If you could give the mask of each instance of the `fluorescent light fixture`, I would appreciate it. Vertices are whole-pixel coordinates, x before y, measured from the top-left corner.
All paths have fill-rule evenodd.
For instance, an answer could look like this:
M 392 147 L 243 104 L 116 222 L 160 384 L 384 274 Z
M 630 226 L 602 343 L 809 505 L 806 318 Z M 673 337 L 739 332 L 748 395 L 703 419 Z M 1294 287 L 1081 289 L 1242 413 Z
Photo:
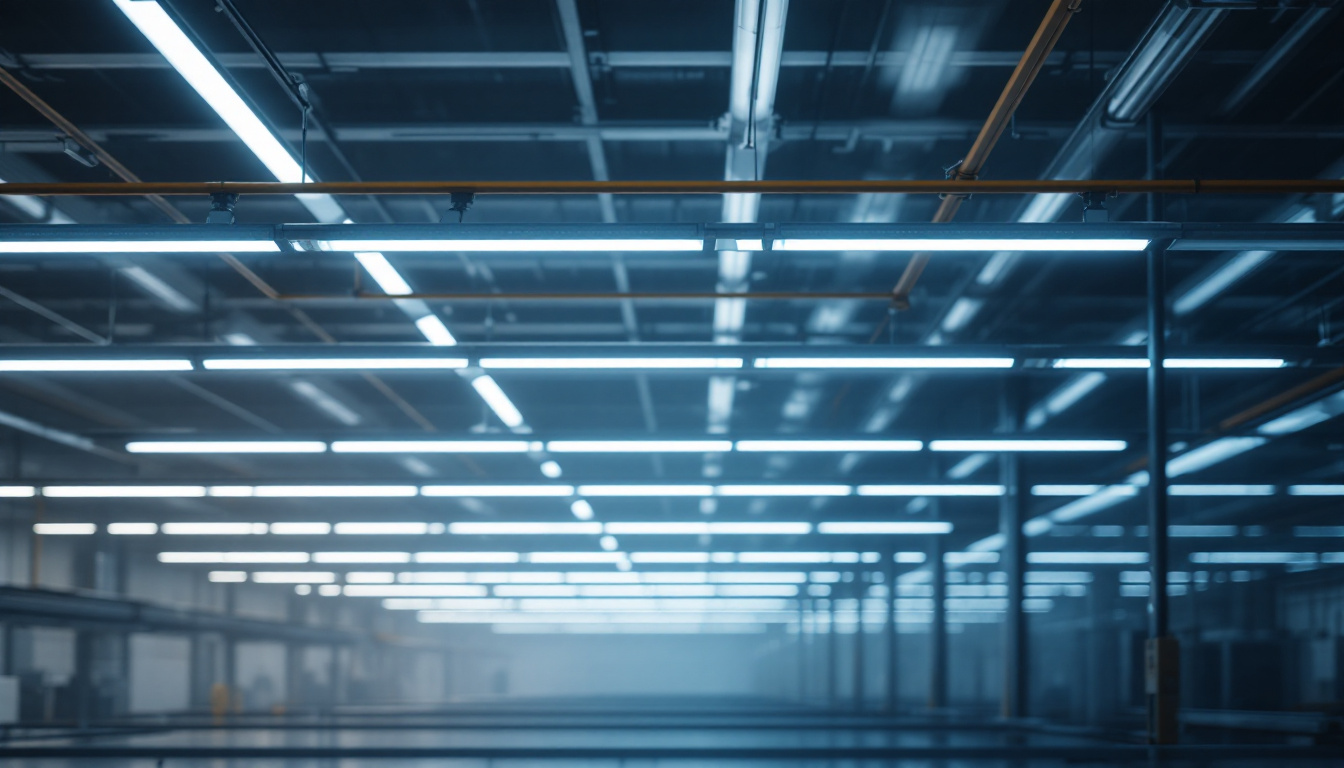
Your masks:
M 326 250 L 345 252 L 364 252 L 373 251 L 399 253 L 449 252 L 520 252 L 524 253 L 595 252 L 672 252 L 701 251 L 705 248 L 703 240 L 682 238 L 656 239 L 609 238 L 595 239 L 531 239 L 501 238 L 497 239 L 348 240 L 332 240 L 319 242 L 318 246 Z
M 350 583 L 381 584 L 390 583 L 394 583 L 396 579 L 396 574 L 389 572 L 363 572 L 357 571 L 345 573 L 345 582 Z
M 732 449 L 731 441 L 721 440 L 557 440 L 548 442 L 546 447 L 548 451 L 557 453 L 650 452 L 726 452 Z
M 389 295 L 408 295 L 414 292 L 409 285 L 389 262 L 382 253 L 374 252 L 356 252 L 354 256 L 384 292 Z
M 1033 535 L 1029 527 L 1038 520 L 1043 520 L 1047 523 L 1065 523 L 1074 521 L 1111 507 L 1137 495 L 1138 487 L 1126 484 L 1116 484 L 1101 488 L 1096 492 L 1060 507 L 1049 514 L 1048 518 L 1036 518 L 1028 523 L 1028 535 Z M 1042 533 L 1049 529 L 1050 525 L 1042 525 Z
M 33 533 L 40 535 L 91 535 L 96 533 L 97 528 L 96 524 L 88 523 L 38 523 L 33 525 Z
M 525 453 L 529 451 L 528 441 L 514 440 L 388 440 L 384 441 L 332 441 L 330 450 L 335 453 Z
M 224 240 L 133 240 L 99 241 L 68 240 L 0 241 L 0 253 L 15 254 L 140 254 L 221 253 L 279 253 L 281 248 L 272 240 Z
M 417 552 L 414 556 L 415 563 L 478 563 L 485 564 L 516 563 L 521 561 L 520 553 L 514 552 L 479 552 L 457 551 L 442 551 L 438 552 Z
M 995 497 L 1004 495 L 1005 490 L 1003 485 L 982 485 L 952 484 L 930 485 L 914 484 L 910 485 L 860 485 L 855 489 L 858 496 L 938 496 L 943 497 L 972 496 Z
M 623 535 L 805 535 L 812 531 L 811 523 L 799 522 L 616 522 L 606 524 L 605 530 L 608 534 Z
M 1288 494 L 1292 496 L 1344 496 L 1344 485 L 1338 484 L 1318 484 L 1312 485 L 1309 484 L 1305 485 L 1292 485 L 1288 487 Z
M 269 532 L 273 535 L 328 535 L 331 531 L 331 524 L 323 522 L 276 522 L 269 525 Z
M 1273 369 L 1285 367 L 1286 363 L 1284 359 L 1270 358 L 1239 358 L 1235 359 L 1195 358 L 1166 358 L 1162 367 L 1169 369 Z M 1070 358 L 1053 361 L 1053 368 L 1070 369 L 1148 369 L 1149 361 L 1144 358 Z
M 201 486 L 47 486 L 42 489 L 42 495 L 51 498 L 196 498 L 206 496 L 205 488 Z
M 784 440 L 741 440 L 736 442 L 736 450 L 740 452 L 899 452 L 918 451 L 923 448 L 923 442 L 914 440 Z
M 415 319 L 414 324 L 424 337 L 434 346 L 455 346 L 458 342 L 440 318 L 432 313 Z
M 904 534 L 945 534 L 953 532 L 953 524 L 946 522 L 822 522 L 817 525 L 817 532 L 823 534 L 899 535 Z
M 527 555 L 527 561 L 534 563 L 616 563 L 626 559 L 626 554 L 619 552 L 534 552 Z
M 1197 310 L 1242 277 L 1257 267 L 1273 255 L 1273 251 L 1259 250 L 1240 252 L 1204 279 L 1176 298 L 1172 303 L 1172 312 L 1179 317 Z
M 166 535 L 265 535 L 269 526 L 263 523 L 231 522 L 171 522 L 162 524 L 160 531 Z
M 774 240 L 774 251 L 820 251 L 985 252 L 1002 251 L 1025 252 L 1129 252 L 1146 250 L 1150 241 L 1146 239 L 1120 238 L 1088 238 L 1054 239 L 1023 238 L 1013 239 L 957 238 L 875 238 L 792 238 Z
M 1199 471 L 1265 444 L 1268 439 L 1263 437 L 1228 437 L 1215 440 L 1169 460 L 1167 467 L 1167 473 L 1170 478 Z
M 744 552 L 736 554 L 736 560 L 741 563 L 754 564 L 828 563 L 838 562 L 855 563 L 859 560 L 858 553 L 802 552 Z
M 524 418 L 516 407 L 491 376 L 487 375 L 481 375 L 471 380 L 471 385 L 501 421 L 510 428 L 517 428 L 523 426 Z
M 1291 411 L 1260 426 L 1258 430 L 1261 434 L 1274 435 L 1283 435 L 1299 431 L 1331 419 L 1344 412 L 1344 392 L 1337 392 L 1318 401 Z
M 421 487 L 421 495 L 428 497 L 451 497 L 462 498 L 485 497 L 567 497 L 574 494 L 574 486 L 565 485 L 435 485 Z
M 1020 452 L 1040 451 L 1045 452 L 1090 452 L 1123 451 L 1129 446 L 1125 440 L 1083 440 L 985 439 L 983 440 L 934 440 L 929 442 L 929 450 L 934 451 L 946 451 L 983 452 L 987 451 Z
M 318 595 L 328 597 L 340 596 L 342 588 L 340 585 L 334 584 L 323 584 L 318 587 Z
M 1275 494 L 1277 488 L 1272 485 L 1216 484 L 1202 484 L 1200 485 L 1168 485 L 1168 494 L 1172 496 L 1270 496 Z
M 287 382 L 290 390 L 333 419 L 346 426 L 356 426 L 362 422 L 362 417 L 355 411 L 311 382 L 304 380 L 292 380 Z
M 743 485 L 721 485 L 715 489 L 718 496 L 753 496 L 757 497 L 774 496 L 847 496 L 852 493 L 852 487 L 847 485 L 829 485 L 825 484 L 811 485 L 777 485 L 745 484 Z
M 1143 564 L 1148 562 L 1148 554 L 1144 552 L 1028 552 L 1026 561 L 1031 564 L 1067 564 L 1071 565 L 1082 564 Z
M 430 532 L 430 524 L 421 522 L 343 522 L 335 524 L 334 532 L 339 535 L 424 535 Z
M 167 306 L 175 311 L 183 313 L 195 313 L 200 309 L 196 303 L 162 279 L 140 266 L 128 266 L 119 268 L 120 273 L 135 283 L 147 293 L 156 298 Z
M 616 551 L 619 547 L 618 541 L 614 536 L 608 535 L 603 535 L 599 541 L 599 546 L 605 551 Z
M 157 558 L 160 562 L 185 564 L 202 563 L 222 563 L 239 564 L 262 563 L 306 563 L 310 561 L 310 555 L 305 552 L 159 552 Z
M 393 485 L 347 486 L 308 485 L 304 486 L 256 486 L 254 495 L 258 497 L 271 498 L 348 498 L 353 497 L 370 498 L 413 497 L 417 495 L 418 489 L 414 486 Z
M 36 495 L 36 489 L 32 486 L 0 486 L 0 498 L 29 498 Z
M 23 360 L 0 360 L 0 372 L 7 373 L 32 372 L 41 373 L 82 372 L 158 372 L 189 371 L 193 370 L 192 361 L 183 359 L 109 359 L 105 360 L 83 359 L 49 359 Z
M 590 503 L 583 499 L 577 499 L 570 506 L 571 511 L 577 520 L 586 521 L 591 520 L 594 516 L 594 511 Z
M 1190 554 L 1190 562 L 1200 564 L 1315 564 L 1318 560 L 1318 554 L 1308 552 L 1195 552 Z
M 324 453 L 327 449 L 326 444 L 320 441 L 134 441 L 126 444 L 126 451 L 130 453 L 151 454 L 204 454 L 227 453 Z
M 253 572 L 251 578 L 254 583 L 299 584 L 330 584 L 336 580 L 336 574 L 331 572 L 287 571 L 271 571 L 267 572 Z
M 510 522 L 455 522 L 448 525 L 449 534 L 462 535 L 600 535 L 602 531 L 602 524 L 594 522 L 568 522 L 546 523 Z
M 1000 556 L 998 552 L 988 551 L 969 551 L 965 552 L 948 552 L 944 554 L 944 563 L 951 565 L 993 564 L 999 562 Z
M 543 462 L 539 465 L 539 469 L 544 476 L 550 479 L 555 479 L 563 476 L 563 469 L 555 460 L 548 460 Z
M 897 358 L 862 357 L 858 358 L 830 357 L 812 357 L 782 358 L 756 358 L 753 367 L 763 369 L 832 369 L 836 370 L 869 369 L 1004 369 L 1013 367 L 1016 361 L 1012 358 L 963 358 L 941 357 Z
M 311 560 L 316 563 L 408 563 L 411 559 L 410 554 L 405 552 L 314 552 Z
M 1060 369 L 1148 369 L 1148 360 L 1143 358 L 1066 358 L 1053 360 L 1052 367 Z
M 493 592 L 497 597 L 577 597 L 579 593 L 579 587 L 570 585 L 499 585 L 494 587 Z
M 154 523 L 141 523 L 122 522 L 118 523 L 110 523 L 106 527 L 107 532 L 112 535 L 152 535 L 158 532 L 158 525 Z
M 344 596 L 359 597 L 485 597 L 488 593 L 487 587 L 475 585 L 385 585 L 360 584 L 356 585 L 346 585 L 343 590 Z
M 1169 525 L 1168 530 L 1168 536 L 1175 538 L 1229 538 L 1236 537 L 1239 533 L 1238 527 L 1234 525 Z
M 699 564 L 711 562 L 709 553 L 703 552 L 634 552 L 629 555 L 630 562 L 645 564 L 651 563 L 674 564 Z
M 239 583 L 246 582 L 248 575 L 246 571 L 210 571 L 208 574 L 208 581 L 215 583 Z
M 1029 571 L 1024 574 L 1026 583 L 1031 584 L 1085 584 L 1094 582 L 1094 574 L 1086 571 Z
M 579 495 L 597 497 L 652 497 L 675 496 L 700 497 L 713 495 L 714 487 L 707 485 L 651 485 L 585 485 L 577 487 Z
M 203 360 L 202 365 L 207 370 L 254 371 L 330 370 L 442 370 L 461 369 L 467 367 L 467 360 L 462 358 L 221 358 Z
M 1032 486 L 1031 492 L 1032 496 L 1064 496 L 1068 497 L 1087 496 L 1096 493 L 1102 489 L 1102 485 L 1038 485 Z
M 1305 538 L 1320 537 L 1344 537 L 1344 525 L 1337 526 L 1295 526 L 1293 529 L 1293 536 Z
M 741 369 L 744 361 L 740 358 L 697 357 L 693 358 L 647 358 L 611 357 L 607 358 L 482 358 L 479 362 L 481 368 L 501 370 L 653 370 L 710 369 Z

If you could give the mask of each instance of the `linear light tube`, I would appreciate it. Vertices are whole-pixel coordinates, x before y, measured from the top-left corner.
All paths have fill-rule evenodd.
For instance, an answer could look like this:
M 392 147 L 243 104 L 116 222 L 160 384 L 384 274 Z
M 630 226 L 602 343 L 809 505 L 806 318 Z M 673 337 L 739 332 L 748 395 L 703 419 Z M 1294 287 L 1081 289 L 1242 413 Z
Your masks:
M 0 486 L 0 498 L 29 498 L 36 495 L 36 488 L 32 486 Z
M 740 452 L 861 452 L 918 451 L 923 448 L 923 442 L 915 440 L 741 440 L 736 442 L 736 450 Z
M 72 372 L 155 372 L 188 371 L 193 370 L 192 361 L 183 359 L 123 359 L 96 360 L 86 359 L 40 359 L 36 360 L 0 360 L 0 372 L 45 372 L 49 373 Z
M 544 476 L 550 479 L 555 479 L 563 476 L 563 469 L 555 460 L 548 460 L 543 462 L 539 465 L 539 469 Z
M 552 563 L 556 564 L 569 563 L 616 563 L 626 559 L 626 554 L 619 552 L 535 552 L 527 554 L 527 561 L 534 563 Z
M 1318 561 L 1318 554 L 1309 552 L 1195 552 L 1190 555 L 1191 563 L 1224 564 L 1310 564 Z
M 208 581 L 215 583 L 239 583 L 246 582 L 248 575 L 246 571 L 210 571 L 208 574 Z
M 629 554 L 629 558 L 632 563 L 699 564 L 710 562 L 710 554 L 705 552 L 633 552 Z
M 1215 484 L 1202 484 L 1200 485 L 1168 485 L 1168 494 L 1174 496 L 1270 496 L 1276 494 L 1276 487 L 1271 485 Z
M 331 448 L 332 453 L 525 453 L 529 451 L 529 442 L 520 440 L 387 440 L 383 441 L 332 441 Z
M 386 585 L 359 584 L 357 585 L 346 585 L 343 589 L 343 595 L 355 597 L 485 597 L 488 593 L 487 587 L 475 585 Z
M 753 367 L 763 369 L 1003 369 L 1012 368 L 1016 361 L 1012 358 L 948 358 L 933 357 L 911 358 L 883 358 L 871 357 L 849 358 L 837 357 L 757 358 Z
M 40 535 L 91 535 L 96 533 L 97 528 L 96 524 L 88 523 L 38 523 L 33 525 L 33 533 Z
M 323 522 L 277 522 L 270 524 L 269 531 L 271 535 L 328 535 L 331 531 L 331 524 Z
M 449 534 L 462 535 L 600 535 L 602 531 L 602 524 L 594 522 L 568 522 L 546 523 L 508 522 L 455 522 L 448 525 Z
M 414 320 L 414 324 L 429 343 L 435 346 L 455 346 L 458 342 L 438 315 L 428 314 Z
M 572 514 L 579 520 L 584 521 L 591 520 L 594 516 L 594 511 L 590 503 L 583 499 L 577 499 L 570 506 Z
M 374 252 L 358 252 L 353 255 L 376 282 L 386 295 L 408 295 L 414 292 L 410 286 L 385 257 L 382 253 Z
M 168 254 L 191 253 L 280 253 L 280 248 L 274 241 L 266 240 L 223 240 L 133 240 L 99 241 L 64 240 L 0 241 L 0 253 L 21 254 Z
M 106 526 L 107 532 L 112 535 L 152 535 L 158 533 L 158 525 L 154 523 L 143 523 L 122 522 L 118 523 L 111 523 Z
M 713 495 L 714 487 L 706 485 L 583 485 L 578 487 L 578 495 L 596 497 L 612 497 L 677 496 L 700 497 Z
M 166 535 L 265 535 L 269 527 L 263 523 L 229 522 L 170 522 L 162 524 L 160 528 L 161 532 Z
M 569 239 L 528 239 L 503 238 L 497 239 L 355 240 L 339 240 L 317 241 L 317 245 L 325 250 L 345 252 L 373 251 L 399 253 L 446 252 L 532 252 L 536 253 L 605 252 L 674 252 L 701 251 L 705 248 L 703 240 L 683 238 L 655 239 L 607 238 Z
M 810 563 L 858 562 L 859 558 L 857 553 L 803 552 L 743 552 L 735 554 L 737 561 L 741 563 L 758 564 L 787 564 Z
M 1293 529 L 1293 536 L 1305 538 L 1318 537 L 1344 537 L 1344 525 L 1338 526 L 1295 526 Z
M 526 422 L 520 412 L 491 376 L 481 375 L 471 380 L 471 385 L 501 421 L 510 428 L 519 428 Z
M 793 238 L 774 240 L 772 251 L 878 251 L 991 252 L 995 251 L 1028 252 L 1123 252 L 1144 251 L 1148 246 L 1150 240 L 1131 238 L 1088 238 L 1058 239 L 1025 238 L 1005 239 L 965 238 L 930 239 L 926 238 L 857 238 L 853 239 L 835 238 Z
M 703 534 L 738 535 L 804 535 L 811 532 L 811 523 L 781 522 L 615 522 L 604 525 L 606 533 L 616 535 L 699 535 Z
M 313 485 L 309 486 L 255 486 L 255 497 L 274 498 L 325 498 L 372 497 L 376 498 L 399 497 L 412 497 L 417 495 L 418 489 L 414 486 L 391 485 L 355 486 L 340 486 Z
M 732 442 L 725 440 L 556 440 L 547 442 L 546 449 L 551 452 L 560 453 L 645 452 L 726 452 L 732 450 Z
M 519 563 L 522 557 L 516 552 L 478 552 L 456 551 L 442 551 L 438 552 L 418 552 L 414 554 L 414 562 L 419 563 Z
M 336 581 L 336 574 L 331 572 L 289 571 L 266 571 L 261 572 L 253 572 L 250 577 L 254 583 L 299 584 L 303 583 L 312 584 L 328 584 Z
M 741 369 L 744 361 L 740 358 L 722 358 L 706 357 L 684 358 L 665 357 L 645 358 L 611 357 L 607 358 L 482 358 L 479 362 L 480 368 L 500 370 L 620 370 Z
M 157 558 L 161 563 L 222 563 L 239 564 L 262 563 L 310 563 L 310 555 L 305 552 L 159 552 Z
M 203 454 L 226 453 L 324 453 L 327 449 L 326 444 L 320 441 L 135 441 L 125 444 L 126 451 L 130 453 L 149 454 Z
M 858 496 L 978 496 L 991 497 L 1001 496 L 1006 492 L 1003 485 L 961 485 L 949 484 L 937 485 L 906 484 L 902 485 L 860 485 L 855 489 Z
M 1218 439 L 1189 451 L 1170 460 L 1167 467 L 1168 476 L 1173 477 L 1196 472 L 1263 445 L 1268 441 L 1265 437 L 1228 437 Z
M 410 563 L 411 555 L 405 552 L 314 552 L 312 556 L 312 562 L 319 563 Z
M 335 524 L 334 532 L 339 535 L 423 535 L 430 532 L 430 524 L 419 522 L 344 522 Z
M 1294 496 L 1344 496 L 1344 485 L 1338 484 L 1318 484 L 1314 485 L 1292 485 L 1288 487 L 1288 494 Z
M 498 585 L 493 588 L 493 593 L 498 597 L 577 597 L 579 593 L 579 587 L 570 585 Z
M 934 440 L 929 443 L 929 450 L 934 451 L 957 451 L 974 452 L 993 451 L 1018 452 L 1041 451 L 1081 452 L 1124 451 L 1129 446 L 1125 440 L 1046 440 L 986 439 L 984 440 Z
M 1168 530 L 1168 536 L 1175 538 L 1230 538 L 1238 536 L 1239 532 L 1238 526 L 1232 525 L 1169 525 Z
M 1066 484 L 1050 485 L 1033 485 L 1030 493 L 1034 496 L 1050 497 L 1055 496 L 1075 497 L 1091 495 L 1101 490 L 1104 486 L 1098 485 L 1070 485 Z
M 1142 564 L 1148 562 L 1148 554 L 1143 552 L 1029 552 L 1026 557 L 1029 564 Z
M 350 583 L 379 584 L 394 583 L 396 579 L 396 574 L 389 572 L 365 572 L 354 571 L 345 573 L 345 582 Z
M 462 358 L 220 358 L 203 360 L 202 365 L 207 370 L 267 370 L 271 371 L 284 370 L 442 370 L 461 369 L 467 367 L 467 360 Z
M 421 495 L 428 497 L 451 497 L 460 498 L 483 497 L 567 497 L 574 494 L 574 487 L 567 485 L 430 485 L 421 487 Z
M 845 485 L 772 485 L 745 484 L 741 485 L 719 485 L 715 490 L 718 496 L 847 496 L 851 494 L 853 487 Z
M 205 496 L 205 488 L 201 486 L 47 486 L 42 489 L 42 496 L 54 498 L 196 498 Z
M 1284 359 L 1263 358 L 1221 359 L 1207 358 L 1166 358 L 1162 367 L 1170 369 L 1273 369 L 1285 367 L 1286 363 Z M 1054 368 L 1067 369 L 1148 369 L 1149 361 L 1143 358 L 1068 358 L 1055 360 L 1052 364 Z
M 887 534 L 943 534 L 952 533 L 953 525 L 947 522 L 822 522 L 817 525 L 817 532 L 823 534 L 872 534 L 876 535 Z

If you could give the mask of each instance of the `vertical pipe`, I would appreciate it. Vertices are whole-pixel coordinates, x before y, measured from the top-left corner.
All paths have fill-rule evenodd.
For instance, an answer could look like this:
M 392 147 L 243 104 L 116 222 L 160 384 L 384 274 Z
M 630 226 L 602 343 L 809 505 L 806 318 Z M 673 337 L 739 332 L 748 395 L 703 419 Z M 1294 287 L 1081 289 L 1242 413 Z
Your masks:
M 885 607 L 885 617 L 884 628 L 886 636 L 885 650 L 886 654 L 886 672 L 885 711 L 895 715 L 899 693 L 897 631 L 897 598 L 898 594 L 896 552 L 888 552 L 888 570 L 886 576 L 888 595 Z
M 838 655 L 835 608 L 838 585 L 832 586 L 827 602 L 828 619 L 827 634 L 828 647 L 827 674 L 827 706 L 834 708 L 837 703 Z
M 1156 110 L 1151 110 L 1147 113 L 1146 122 L 1146 155 L 1148 170 L 1147 176 L 1149 180 L 1159 180 L 1162 175 L 1162 138 L 1160 118 L 1156 115 Z M 1151 222 L 1159 221 L 1162 216 L 1162 198 L 1157 192 L 1151 192 L 1146 195 L 1146 219 Z
M 931 545 L 933 609 L 930 642 L 930 677 L 929 708 L 945 708 L 947 700 L 947 641 L 945 599 L 946 595 L 946 568 L 944 558 L 944 547 L 941 537 L 933 536 Z M 937 504 L 937 499 L 931 500 L 931 504 Z
M 1177 740 L 1177 712 L 1179 688 L 1179 651 L 1174 638 L 1169 636 L 1167 581 L 1168 565 L 1167 452 L 1166 383 L 1164 364 L 1166 343 L 1166 298 L 1164 248 L 1155 245 L 1147 250 L 1148 356 L 1147 400 L 1148 418 L 1148 532 L 1150 584 L 1148 604 L 1148 642 L 1146 648 L 1145 688 L 1148 702 L 1148 736 L 1150 743 L 1167 744 Z
M 861 711 L 864 705 L 865 681 L 864 648 L 864 612 L 867 583 L 866 579 L 867 573 L 861 570 L 854 572 L 853 587 L 855 599 L 855 621 L 853 672 L 853 708 L 857 711 Z
M 1026 689 L 1028 677 L 1026 620 L 1023 610 L 1025 567 L 1025 537 L 1023 533 L 1023 522 L 1025 501 L 1021 473 L 1021 456 L 1010 453 L 1001 456 L 1001 478 L 1006 494 L 1000 499 L 1000 533 L 1005 538 L 1000 560 L 1006 577 L 1007 605 L 1003 628 L 1003 689 L 1001 701 L 1001 715 L 1006 718 L 1018 718 L 1026 716 Z
M 806 653 L 806 584 L 801 587 L 797 608 L 797 653 L 798 659 L 797 682 L 797 690 L 798 698 L 801 702 L 806 699 L 807 692 L 806 679 L 807 660 Z

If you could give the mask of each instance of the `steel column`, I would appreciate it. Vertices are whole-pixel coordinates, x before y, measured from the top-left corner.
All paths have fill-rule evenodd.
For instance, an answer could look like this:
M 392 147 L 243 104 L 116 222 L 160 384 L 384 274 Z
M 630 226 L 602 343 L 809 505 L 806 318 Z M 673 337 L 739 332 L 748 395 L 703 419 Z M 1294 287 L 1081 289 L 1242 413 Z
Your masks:
M 895 551 L 887 552 L 888 566 L 886 581 L 888 592 L 885 604 L 885 614 L 884 629 L 886 636 L 886 677 L 885 710 L 893 715 L 897 710 L 899 694 L 898 662 L 897 603 L 898 592 L 897 585 L 898 572 Z
M 947 666 L 946 591 L 946 567 L 944 559 L 944 545 L 940 536 L 931 537 L 930 558 L 932 562 L 932 577 L 933 611 L 930 635 L 930 686 L 928 703 L 930 708 L 944 708 L 947 702 Z M 937 500 L 930 500 L 936 510 Z
M 856 711 L 863 709 L 864 703 L 865 682 L 864 647 L 864 613 L 867 571 L 854 571 L 853 589 L 855 598 L 855 613 L 856 621 L 853 648 L 854 646 L 852 705 Z
M 836 613 L 835 608 L 838 586 L 833 586 L 827 601 L 828 620 L 827 633 L 828 646 L 827 673 L 827 705 L 833 708 L 837 705 L 838 671 L 838 651 L 836 627 Z
M 1147 252 L 1148 345 L 1147 398 L 1148 420 L 1148 502 L 1149 588 L 1145 687 L 1147 702 L 1149 743 L 1174 744 L 1178 737 L 1179 651 L 1176 639 L 1169 635 L 1167 583 L 1168 559 L 1166 377 L 1163 362 L 1166 350 L 1166 297 L 1164 251 L 1161 247 L 1152 247 Z
M 1023 530 L 1026 500 L 1030 488 L 1022 481 L 1022 459 L 1019 454 L 1007 453 L 1000 457 L 1002 481 L 1006 490 L 1000 501 L 1000 531 L 1005 543 L 999 557 L 1006 578 L 1007 604 L 1003 628 L 1003 688 L 1001 702 L 1001 715 L 1006 718 L 1024 717 L 1027 713 L 1027 687 L 1029 676 L 1026 617 L 1023 611 L 1026 547 L 1026 540 Z

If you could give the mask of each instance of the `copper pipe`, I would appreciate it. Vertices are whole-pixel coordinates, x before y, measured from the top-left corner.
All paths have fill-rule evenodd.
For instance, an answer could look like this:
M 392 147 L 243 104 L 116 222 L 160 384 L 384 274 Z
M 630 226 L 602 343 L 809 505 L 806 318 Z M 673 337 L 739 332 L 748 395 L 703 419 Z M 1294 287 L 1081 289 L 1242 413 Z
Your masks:
M 959 166 L 950 172 L 950 179 L 958 185 L 976 186 L 981 171 L 990 154 L 1060 37 L 1069 20 L 1080 8 L 1082 0 L 1054 0 L 995 104 L 975 141 Z M 892 304 L 901 310 L 909 307 L 909 295 L 931 258 L 929 252 L 916 252 L 912 257 L 892 291 Z M 967 195 L 953 192 L 943 199 L 933 219 L 933 223 L 948 223 L 952 221 Z M 1196 182 L 1194 192 L 1200 191 Z M 1093 190 L 1069 190 L 1077 192 Z
M 749 292 L 727 293 L 705 292 L 669 292 L 579 293 L 575 292 L 553 293 L 528 292 L 524 293 L 419 293 L 400 295 L 357 293 L 350 295 L 321 295 L 299 294 L 282 295 L 277 298 L 282 301 L 392 301 L 417 299 L 431 301 L 569 301 L 573 300 L 586 301 L 666 300 L 679 301 L 735 299 L 791 301 L 822 300 L 855 300 L 862 301 L 889 300 L 890 296 L 884 292 Z
M 1217 179 L 1112 180 L 951 180 L 869 180 L 659 181 L 437 181 L 273 183 L 269 182 L 9 183 L 0 186 L 1 195 L 58 196 L 206 196 L 218 193 L 253 195 L 327 194 L 338 195 L 447 195 L 454 192 L 511 195 L 567 195 L 618 194 L 665 195 L 749 193 L 798 195 L 807 194 L 861 194 L 865 193 L 965 195 L 976 194 L 1069 194 L 1090 192 L 1110 194 L 1344 194 L 1344 179 L 1279 179 L 1257 180 Z

